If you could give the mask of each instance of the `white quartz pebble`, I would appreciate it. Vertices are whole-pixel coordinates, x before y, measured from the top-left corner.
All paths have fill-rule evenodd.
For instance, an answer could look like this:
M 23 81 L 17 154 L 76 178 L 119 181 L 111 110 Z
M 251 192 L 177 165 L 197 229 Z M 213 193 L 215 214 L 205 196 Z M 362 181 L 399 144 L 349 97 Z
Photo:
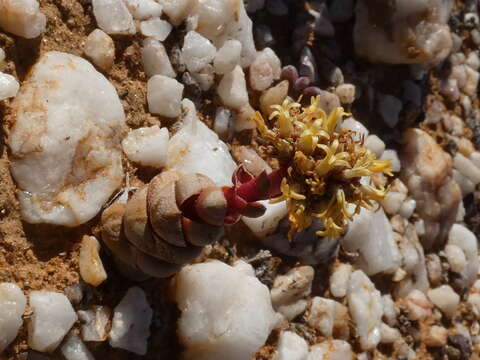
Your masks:
M 430 290 L 429 290 L 427 294 L 430 301 L 444 313 L 448 318 L 452 318 L 454 316 L 460 301 L 459 295 L 448 285 L 442 285 L 438 287 Z
M 148 38 L 143 41 L 142 54 L 142 61 L 145 73 L 149 77 L 156 75 L 163 75 L 168 77 L 175 78 L 176 74 L 171 64 L 170 60 L 163 44 L 156 40 L 152 38 Z
M 217 88 L 217 91 L 224 105 L 233 109 L 237 110 L 241 109 L 243 105 L 247 104 L 249 101 L 245 77 L 244 73 L 241 67 L 237 65 L 234 70 L 229 73 L 225 74 L 221 80 Z
M 472 163 L 477 167 L 480 168 L 480 153 L 479 151 L 475 151 L 471 153 L 469 158 Z
M 403 303 L 407 310 L 408 314 L 408 319 L 412 321 L 421 321 L 429 317 L 432 313 L 432 305 L 426 295 L 421 291 L 414 289 L 405 297 Z
M 465 281 L 464 285 L 467 287 L 471 286 L 477 278 L 479 270 L 478 244 L 475 234 L 463 225 L 459 224 L 454 224 L 451 229 L 448 235 L 448 245 L 454 245 L 463 250 L 466 260 L 466 265 L 464 269 L 461 273 Z
M 381 343 L 384 344 L 392 344 L 398 340 L 402 337 L 398 329 L 390 327 L 384 323 L 382 323 L 380 329 L 381 327 Z
M 108 307 L 95 305 L 89 309 L 85 310 L 79 310 L 77 314 L 81 322 L 83 323 L 81 327 L 81 336 L 84 341 L 93 341 L 98 342 L 107 340 L 108 335 L 107 328 L 109 324 L 111 313 L 111 311 Z
M 95 216 L 112 194 L 121 184 L 123 177 L 121 158 L 120 140 L 125 127 L 125 117 L 122 105 L 113 85 L 87 61 L 74 55 L 53 51 L 44 54 L 31 70 L 19 93 L 12 104 L 12 110 L 16 112 L 15 122 L 10 132 L 8 141 L 12 153 L 11 170 L 20 191 L 18 195 L 24 220 L 30 223 L 50 223 L 59 225 L 76 226 L 89 220 Z
M 218 107 L 216 111 L 215 118 L 213 126 L 213 129 L 222 140 L 227 140 L 231 134 L 232 124 L 232 115 L 231 111 L 227 109 L 222 107 Z
M 392 215 L 394 215 L 398 213 L 403 203 L 406 198 L 406 194 L 405 194 L 398 192 L 393 191 L 389 191 L 381 201 L 381 204 L 387 214 Z
M 214 61 L 214 67 L 215 73 L 220 74 L 225 74 L 231 72 L 240 61 L 240 57 L 242 46 L 241 42 L 237 40 L 231 39 L 233 40 L 227 40 L 223 45 L 218 51 L 215 56 Z
M 403 218 L 408 219 L 412 216 L 414 211 L 415 211 L 416 205 L 416 200 L 412 199 L 408 199 L 403 202 L 401 207 L 399 211 L 399 213 Z
M 167 128 L 161 128 L 157 125 L 153 126 L 136 129 L 129 132 L 122 142 L 122 146 L 123 150 L 129 159 L 142 165 L 160 168 L 166 165 L 168 148 L 169 134 Z
M 358 258 L 358 264 L 368 275 L 372 275 L 380 273 L 393 273 L 400 267 L 400 255 L 398 247 L 395 241 L 392 227 L 382 208 L 376 211 L 372 210 L 362 209 L 359 214 L 355 215 L 349 225 L 348 231 L 341 241 L 342 246 L 349 252 L 357 252 L 361 255 Z
M 461 173 L 456 169 L 453 169 L 452 172 L 453 179 L 456 181 L 460 188 L 464 196 L 468 194 L 473 193 L 475 190 L 475 184 L 467 177 Z
M 307 342 L 301 337 L 295 333 L 290 331 L 283 331 L 280 335 L 278 345 L 275 353 L 273 356 L 272 360 L 306 360 L 309 352 Z
M 348 325 L 349 321 L 348 310 L 346 306 L 334 300 L 315 296 L 317 297 L 313 297 L 310 309 L 306 318 L 308 325 L 320 332 L 320 334 L 328 338 L 335 337 L 339 337 L 348 339 L 349 331 Z
M 123 0 L 92 0 L 93 12 L 98 25 L 102 30 L 109 34 L 135 34 L 136 30 L 135 24 L 133 18 Z
M 85 54 L 95 65 L 104 70 L 110 69 L 114 62 L 115 52 L 114 43 L 111 37 L 101 30 L 100 29 L 96 29 L 90 33 L 86 40 L 84 51 Z
M 147 37 L 151 37 L 155 39 L 160 41 L 164 41 L 168 36 L 172 30 L 172 25 L 168 22 L 157 17 L 158 18 L 154 18 L 140 22 L 140 30 L 142 34 Z
M 147 341 L 150 335 L 150 325 L 152 318 L 153 312 L 147 301 L 144 291 L 138 287 L 131 287 L 127 292 L 125 296 L 115 308 L 112 323 L 112 327 L 109 334 L 109 343 L 112 347 L 124 349 L 139 355 L 145 355 L 147 352 Z
M 71 304 L 68 299 L 64 294 L 45 291 L 32 291 L 30 294 L 29 304 L 33 311 L 28 330 L 28 346 L 34 350 L 41 352 L 53 352 L 57 347 L 76 321 L 77 316 Z
M 216 53 L 216 48 L 209 40 L 198 33 L 194 31 L 189 31 L 185 37 L 182 49 L 182 57 L 187 67 L 190 72 L 198 72 L 202 69 L 208 64 L 214 60 Z
M 178 336 L 185 350 L 182 359 L 189 360 L 248 360 L 264 344 L 272 329 L 278 321 L 278 315 L 272 310 L 269 289 L 242 267 L 232 267 L 214 259 L 214 261 L 185 266 L 176 276 L 175 299 L 181 312 L 181 316 L 178 323 Z
M 352 104 L 355 99 L 355 86 L 352 84 L 342 84 L 338 86 L 337 86 L 335 90 L 335 94 L 339 97 L 341 103 L 344 104 Z
M 250 83 L 251 87 L 255 90 L 262 91 L 270 87 L 273 81 L 279 78 L 281 70 L 281 65 L 280 61 L 274 52 L 270 48 L 266 48 L 259 53 L 251 65 L 249 69 L 249 75 Z
M 167 15 L 169 19 L 172 24 L 177 25 L 181 24 L 189 15 L 197 0 L 157 0 L 163 7 L 163 12 Z
M 256 218 L 242 217 L 242 220 L 247 226 L 257 237 L 261 238 L 266 236 L 274 232 L 277 228 L 278 224 L 287 214 L 287 209 L 286 202 L 282 201 L 277 203 L 271 203 L 267 200 L 263 201 L 258 201 L 267 208 L 265 212 L 262 216 Z
M 388 150 L 385 150 L 380 158 L 380 160 L 390 160 L 392 165 L 392 172 L 400 172 L 401 168 L 401 164 L 397 151 L 390 149 L 386 149 Z
M 380 341 L 381 337 L 380 327 L 382 322 L 383 309 L 381 295 L 367 276 L 360 270 L 353 272 L 350 278 L 347 296 L 350 314 L 356 326 L 356 333 L 360 340 L 360 345 L 363 350 L 367 350 L 374 349 Z
M 193 78 L 195 79 L 200 87 L 203 91 L 207 91 L 213 86 L 215 79 L 214 69 L 212 65 L 208 64 L 198 72 L 194 73 L 192 73 Z
M 387 324 L 391 326 L 395 326 L 397 323 L 397 310 L 394 302 L 391 295 L 387 294 L 382 296 L 383 310 L 383 315 L 385 320 Z
M 0 28 L 15 35 L 30 39 L 37 37 L 45 31 L 47 21 L 46 17 L 39 9 L 39 4 L 38 0 L 0 0 Z
M 312 282 L 314 275 L 314 269 L 310 266 L 299 266 L 291 269 L 287 274 L 278 276 L 275 279 L 271 291 L 271 295 L 272 303 L 275 309 L 289 320 L 291 320 L 306 310 L 307 304 L 306 297 L 310 295 Z
M 66 360 L 94 360 L 93 356 L 87 347 L 77 335 L 73 334 L 68 336 L 66 340 L 61 347 L 61 352 Z
M 15 338 L 19 330 L 23 323 L 22 317 L 26 304 L 26 299 L 21 289 L 16 284 L 10 283 L 0 283 L 0 356 L 5 349 Z
M 334 266 L 332 273 L 330 276 L 330 291 L 333 296 L 340 298 L 346 296 L 348 285 L 349 279 L 352 272 L 352 266 L 349 264 L 340 263 L 338 266 Z
M 177 132 L 171 137 L 168 147 L 167 164 L 167 168 L 171 169 L 184 173 L 200 173 L 209 177 L 218 186 L 227 186 L 231 185 L 231 178 L 236 165 L 232 158 L 229 150 L 226 144 L 220 140 L 217 134 L 209 128 L 201 121 L 198 118 L 194 104 L 189 99 L 184 99 L 182 102 L 184 117 L 181 125 Z
M 155 75 L 149 79 L 147 85 L 147 97 L 149 109 L 151 113 L 173 118 L 178 117 L 181 113 L 181 104 L 184 87 L 185 86 L 176 80 L 163 75 Z
M 374 152 L 377 157 L 379 159 L 385 150 L 385 143 L 376 135 L 370 135 L 366 138 L 365 142 L 365 146 L 373 152 Z
M 143 20 L 153 17 L 159 17 L 162 13 L 162 6 L 154 0 L 124 0 L 127 7 L 134 19 Z
M 354 354 L 349 343 L 342 340 L 335 340 L 328 340 L 312 346 L 308 355 L 307 360 L 354 360 Z
M 18 91 L 20 86 L 17 80 L 11 75 L 3 73 L 0 72 L 0 101 L 8 98 L 15 97 Z
M 450 268 L 453 272 L 460 273 L 464 271 L 467 265 L 467 261 L 464 253 L 461 248 L 455 245 L 447 244 L 444 250 L 446 258 L 450 266 Z
M 463 175 L 467 177 L 475 185 L 480 184 L 480 169 L 473 164 L 473 162 L 458 152 L 453 159 L 453 163 L 455 168 Z

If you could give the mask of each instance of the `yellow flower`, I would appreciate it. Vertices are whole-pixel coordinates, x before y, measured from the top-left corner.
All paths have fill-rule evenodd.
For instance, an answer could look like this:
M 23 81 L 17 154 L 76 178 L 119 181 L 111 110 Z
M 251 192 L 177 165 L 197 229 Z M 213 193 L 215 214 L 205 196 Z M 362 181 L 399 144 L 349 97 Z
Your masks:
M 341 236 L 345 230 L 349 220 L 363 208 L 369 208 L 384 197 L 386 190 L 372 185 L 364 185 L 365 181 L 360 182 L 360 178 L 369 177 L 376 173 L 382 173 L 391 176 L 391 161 L 377 160 L 375 154 L 363 145 L 363 138 L 349 130 L 336 130 L 338 123 L 347 113 L 340 107 L 334 109 L 328 116 L 319 106 L 320 97 L 311 97 L 309 106 L 302 108 L 299 102 L 292 102 L 287 99 L 280 105 L 271 106 L 274 110 L 270 116 L 273 126 L 269 129 L 260 113 L 256 113 L 254 118 L 257 124 L 259 134 L 271 148 L 271 153 L 278 158 L 280 166 L 287 170 L 281 184 L 281 196 L 272 201 L 286 201 L 291 228 L 288 235 L 291 239 L 296 232 L 304 230 L 312 224 L 313 218 L 318 218 L 323 222 L 324 230 L 316 232 L 320 236 L 335 238 Z

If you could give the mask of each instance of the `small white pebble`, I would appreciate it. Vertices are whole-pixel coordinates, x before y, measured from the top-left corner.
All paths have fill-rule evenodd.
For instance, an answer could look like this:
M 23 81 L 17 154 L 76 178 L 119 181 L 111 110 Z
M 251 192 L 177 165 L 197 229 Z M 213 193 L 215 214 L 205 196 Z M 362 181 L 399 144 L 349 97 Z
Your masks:
M 442 285 L 434 289 L 428 290 L 428 297 L 436 307 L 438 307 L 448 318 L 452 318 L 454 316 L 460 301 L 459 295 L 448 285 Z
M 464 196 L 468 194 L 473 193 L 475 190 L 475 185 L 469 178 L 465 176 L 456 169 L 453 169 L 452 174 L 454 180 L 456 181 L 460 188 Z
M 370 135 L 366 138 L 365 142 L 365 146 L 373 152 L 374 152 L 377 158 L 380 158 L 383 153 L 384 152 L 386 147 L 384 142 L 376 135 Z
M 155 75 L 148 80 L 147 87 L 147 96 L 149 111 L 154 114 L 157 114 L 172 118 L 180 116 L 181 112 L 181 104 L 184 86 L 176 80 L 162 75 Z
M 166 51 L 164 45 L 157 40 L 152 38 L 148 38 L 143 41 L 142 54 L 142 61 L 145 73 L 149 77 L 156 75 L 163 75 L 168 77 L 175 78 L 176 74 L 171 64 L 170 60 Z
M 153 0 L 124 0 L 127 7 L 134 19 L 143 20 L 154 17 L 159 17 L 162 13 L 162 6 Z
M 446 345 L 448 336 L 448 330 L 441 326 L 440 326 L 435 325 L 431 326 L 426 336 L 422 337 L 423 340 L 426 346 L 431 347 L 441 347 Z
M 221 107 L 217 108 L 213 128 L 214 130 L 222 140 L 227 140 L 229 136 L 231 127 L 232 115 L 231 111 L 225 108 Z
M 187 68 L 191 72 L 198 72 L 204 68 L 208 64 L 214 60 L 216 53 L 216 49 L 214 45 L 209 40 L 198 33 L 194 31 L 189 31 L 184 39 L 184 43 L 182 49 L 182 56 Z
M 342 84 L 336 87 L 335 92 L 336 94 L 339 98 L 341 103 L 344 104 L 351 104 L 354 102 L 355 98 L 355 86 L 352 84 Z
M 444 250 L 447 260 L 450 266 L 450 269 L 454 272 L 460 273 L 464 271 L 467 265 L 467 261 L 464 252 L 458 246 L 454 245 L 447 244 Z
M 62 353 L 66 360 L 95 360 L 93 356 L 87 347 L 78 336 L 73 334 L 67 337 L 67 340 L 63 344 L 60 349 Z
M 248 94 L 246 84 L 245 76 L 243 70 L 238 64 L 233 71 L 224 75 L 219 84 L 217 88 L 218 93 L 224 105 L 228 107 L 236 110 L 240 110 L 243 106 L 249 102 Z
M 474 70 L 479 70 L 480 66 L 480 59 L 477 51 L 472 51 L 468 56 L 466 62 L 466 64 L 472 68 Z
M 129 159 L 144 166 L 150 166 L 158 168 L 165 166 L 167 158 L 169 135 L 167 128 L 161 128 L 157 125 L 154 126 L 136 129 L 129 132 L 128 134 L 122 142 L 122 146 L 123 150 Z
M 3 65 L 6 58 L 6 55 L 4 50 L 2 49 L 4 48 L 0 48 L 0 70 Z
M 16 284 L 10 283 L 0 283 L 0 355 L 6 347 L 14 340 L 23 322 L 22 316 L 24 312 L 26 304 L 26 299 L 21 289 Z
M 220 74 L 225 74 L 231 72 L 240 61 L 240 56 L 242 48 L 242 45 L 240 41 L 234 39 L 230 40 L 227 40 L 223 45 L 218 51 L 215 56 L 214 61 L 214 67 L 215 73 Z
M 332 295 L 338 298 L 345 297 L 347 292 L 349 279 L 352 272 L 352 265 L 342 263 L 337 266 L 335 266 L 332 273 L 330 277 L 330 291 Z
M 368 130 L 363 124 L 351 117 L 344 119 L 340 126 L 340 128 L 346 130 L 350 130 L 356 133 L 357 135 L 356 140 L 360 140 L 361 136 L 364 136 L 364 138 L 367 138 L 369 134 Z
M 458 152 L 453 159 L 454 166 L 461 174 L 465 176 L 476 185 L 480 183 L 480 169 L 475 166 L 470 160 Z
M 403 218 L 408 219 L 412 216 L 414 211 L 416 207 L 416 200 L 412 199 L 408 199 L 404 201 L 399 211 L 399 213 Z
M 111 330 L 109 334 L 109 342 L 112 347 L 124 349 L 139 355 L 145 355 L 147 352 L 147 341 L 150 335 L 150 325 L 152 318 L 153 312 L 147 301 L 144 291 L 138 287 L 132 287 L 127 292 L 125 296 L 117 306 L 115 307 Z
M 37 37 L 45 31 L 47 19 L 45 15 L 40 10 L 38 0 L 2 0 L 0 3 L 0 24 L 0 28 L 15 35 L 30 39 Z
M 306 318 L 308 325 L 317 330 L 325 337 L 330 338 L 333 336 L 347 339 L 349 335 L 348 321 L 349 322 L 348 310 L 346 306 L 334 300 L 316 296 L 312 300 L 311 306 L 307 317 Z
M 479 72 L 467 66 L 466 67 L 466 81 L 465 85 L 462 89 L 464 93 L 470 96 L 474 96 L 476 94 L 478 86 L 480 76 Z
M 395 342 L 402 337 L 398 329 L 390 327 L 384 323 L 382 323 L 380 328 L 381 336 L 381 340 L 380 342 L 384 344 L 391 344 Z
M 425 294 L 419 290 L 415 289 L 410 292 L 404 299 L 403 305 L 404 304 L 408 312 L 408 319 L 412 321 L 420 321 L 430 316 L 432 312 L 432 306 L 429 300 Z
M 480 294 L 476 293 L 474 293 L 469 295 L 467 301 L 470 305 L 472 308 L 474 314 L 479 321 L 480 319 Z
M 96 287 L 98 286 L 107 279 L 107 275 L 103 266 L 103 264 L 99 255 L 100 245 L 97 239 L 93 236 L 89 236 L 85 235 L 82 239 L 80 252 L 79 255 L 79 266 L 80 274 L 82 278 L 86 283 Z
M 392 171 L 395 172 L 400 172 L 401 168 L 401 164 L 400 160 L 396 151 L 391 149 L 386 149 L 380 158 L 380 160 L 391 160 L 392 164 Z
M 332 340 L 326 340 L 312 346 L 309 354 L 306 360 L 354 360 L 354 354 L 349 343 L 345 341 L 341 340 L 334 339 Z
M 477 167 L 480 168 L 480 152 L 476 151 L 475 151 L 471 153 L 469 158 L 472 163 Z
M 155 18 L 147 20 L 140 22 L 140 30 L 142 34 L 147 37 L 151 37 L 157 40 L 163 41 L 167 38 L 170 33 L 172 29 L 172 25 L 168 22 L 159 18 Z
M 421 236 L 425 235 L 426 230 L 425 228 L 425 224 L 423 219 L 419 219 L 413 224 L 415 225 L 415 229 L 418 235 Z
M 86 41 L 84 51 L 85 55 L 97 66 L 101 69 L 106 70 L 110 69 L 114 62 L 115 52 L 114 43 L 111 37 L 100 29 L 96 29 L 88 35 Z
M 31 349 L 41 352 L 53 352 L 58 346 L 77 320 L 77 316 L 71 304 L 68 299 L 64 294 L 45 291 L 32 291 L 30 294 L 29 304 L 33 311 L 28 330 L 28 344 Z
M 135 34 L 136 30 L 135 24 L 133 18 L 124 2 L 121 0 L 92 0 L 93 12 L 99 28 L 109 34 Z
M 275 360 L 305 360 L 309 353 L 308 349 L 308 345 L 306 341 L 301 337 L 295 333 L 290 331 L 283 331 L 280 335 L 277 349 L 272 359 Z
M 381 201 L 381 204 L 387 214 L 392 215 L 394 215 L 398 213 L 403 203 L 406 198 L 406 195 L 398 192 L 393 191 L 389 191 Z
M 251 65 L 249 71 L 249 75 L 250 83 L 251 87 L 255 90 L 261 91 L 265 90 L 270 87 L 273 81 L 277 78 L 279 78 L 280 72 L 280 61 L 274 52 L 270 49 L 266 48 L 259 53 L 256 58 Z
M 12 97 L 16 96 L 20 86 L 17 80 L 11 75 L 3 73 L 0 72 L 0 101 Z
M 198 72 L 196 72 L 192 73 L 193 78 L 197 81 L 200 87 L 203 91 L 208 91 L 213 85 L 215 80 L 215 76 L 213 66 L 210 64 L 208 64 Z
M 397 324 L 397 309 L 391 295 L 387 294 L 389 295 L 383 295 L 382 297 L 383 311 L 383 316 L 386 321 L 387 324 L 393 327 Z

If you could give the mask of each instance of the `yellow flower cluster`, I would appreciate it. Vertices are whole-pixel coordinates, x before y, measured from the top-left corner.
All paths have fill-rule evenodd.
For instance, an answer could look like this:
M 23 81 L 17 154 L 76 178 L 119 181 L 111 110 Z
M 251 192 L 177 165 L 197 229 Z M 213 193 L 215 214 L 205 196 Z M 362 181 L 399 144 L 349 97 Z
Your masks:
M 291 225 L 289 237 L 309 227 L 314 218 L 322 219 L 324 230 L 316 233 L 320 236 L 335 238 L 342 235 L 350 219 L 363 208 L 370 208 L 384 197 L 386 190 L 369 184 L 364 177 L 380 172 L 391 175 L 391 161 L 376 160 L 376 155 L 363 145 L 364 139 L 359 134 L 349 130 L 337 130 L 338 121 L 346 114 L 341 107 L 334 109 L 328 116 L 319 106 L 319 97 L 312 97 L 310 105 L 303 108 L 300 103 L 285 100 L 282 105 L 273 106 L 274 110 L 269 119 L 272 126 L 268 126 L 260 113 L 256 112 L 255 119 L 260 135 L 272 147 L 272 154 L 278 158 L 280 165 L 287 169 L 287 174 L 283 179 L 281 185 L 282 195 L 272 201 L 287 201 L 288 212 Z

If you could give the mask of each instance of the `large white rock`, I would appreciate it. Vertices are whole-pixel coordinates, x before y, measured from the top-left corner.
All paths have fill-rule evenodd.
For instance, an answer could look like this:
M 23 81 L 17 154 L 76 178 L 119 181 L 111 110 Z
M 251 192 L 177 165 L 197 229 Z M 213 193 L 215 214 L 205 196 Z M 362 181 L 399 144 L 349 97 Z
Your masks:
M 112 84 L 87 61 L 79 57 L 61 52 L 48 52 L 40 58 L 39 62 L 35 65 L 12 105 L 16 118 L 8 140 L 11 151 L 11 171 L 20 189 L 19 198 L 23 219 L 31 223 L 49 223 L 70 226 L 76 226 L 93 218 L 112 194 L 121 184 L 123 176 L 120 147 L 120 138 L 125 126 L 125 117 L 122 105 Z
M 236 110 L 240 110 L 243 106 L 247 105 L 249 101 L 247 89 L 246 84 L 245 75 L 241 67 L 237 65 L 234 70 L 224 75 L 220 82 L 218 86 L 217 91 L 224 105 L 231 108 Z
M 68 299 L 64 294 L 45 291 L 32 291 L 30 294 L 29 304 L 33 311 L 33 314 L 30 321 L 28 329 L 28 345 L 34 350 L 42 352 L 53 352 L 57 347 L 76 321 L 77 316 L 71 304 Z
M 176 80 L 164 75 L 155 75 L 147 82 L 147 98 L 149 110 L 151 113 L 173 118 L 179 116 L 181 112 L 181 102 L 183 93 L 184 85 L 180 83 Z
M 146 75 L 150 77 L 154 75 L 162 75 L 174 78 L 177 76 L 171 64 L 170 60 L 163 44 L 159 41 L 154 39 L 149 38 L 144 40 L 142 50 L 142 61 Z
M 140 355 L 145 355 L 147 352 L 147 341 L 150 334 L 150 325 L 152 318 L 153 312 L 147 301 L 144 291 L 138 287 L 131 287 L 124 297 L 114 310 L 114 316 L 112 322 L 112 327 L 109 334 L 109 342 L 112 347 L 121 348 Z
M 188 360 L 248 360 L 265 342 L 270 332 L 277 322 L 278 318 L 272 308 L 269 291 L 267 287 L 251 274 L 253 270 L 247 272 L 244 268 L 245 264 L 237 269 L 218 261 L 213 261 L 184 267 L 178 274 L 176 278 L 175 298 L 182 314 L 178 324 L 178 333 L 180 341 L 185 348 L 183 359 Z
M 26 299 L 21 289 L 16 284 L 10 283 L 0 283 L 0 355 L 15 338 L 19 330 L 23 323 L 22 316 L 25 309 Z
M 145 166 L 149 166 L 159 168 L 164 167 L 167 161 L 167 156 L 169 137 L 168 128 L 161 128 L 157 125 L 154 126 L 136 129 L 129 132 L 129 134 L 122 141 L 122 146 L 125 153 L 130 160 Z
M 84 52 L 87 57 L 92 60 L 93 63 L 101 69 L 106 70 L 110 69 L 113 64 L 115 55 L 115 50 L 114 43 L 111 37 L 103 31 L 99 29 L 96 29 L 90 33 L 87 38 L 85 44 Z
M 18 91 L 20 86 L 17 80 L 11 75 L 0 72 L 0 101 L 13 97 L 17 94 Z
M 348 252 L 359 252 L 358 264 L 368 275 L 372 275 L 380 273 L 393 273 L 399 268 L 401 259 L 397 245 L 394 240 L 392 227 L 382 208 L 371 211 L 363 208 L 360 213 L 354 216 L 353 220 L 350 222 L 348 232 L 341 241 L 342 245 Z
M 45 31 L 46 25 L 46 17 L 39 9 L 39 4 L 37 0 L 0 0 L 0 28 L 15 35 L 16 35 L 26 38 L 36 38 Z
M 357 329 L 356 333 L 359 337 L 362 350 L 370 350 L 375 348 L 381 340 L 381 334 L 380 330 L 382 322 L 383 310 L 383 305 L 381 295 L 367 276 L 361 270 L 357 270 L 350 275 L 349 287 L 347 295 L 349 311 L 353 321 L 354 321 Z
M 465 281 L 465 286 L 469 287 L 476 281 L 479 270 L 479 266 L 478 245 L 476 235 L 464 226 L 459 224 L 454 224 L 451 229 L 448 236 L 448 242 L 447 244 L 456 246 L 462 250 L 467 262 L 465 269 L 461 273 Z
M 183 45 L 182 50 L 182 57 L 185 62 L 187 69 L 191 72 L 198 72 L 204 68 L 208 64 L 212 62 L 215 57 L 216 52 L 216 48 L 209 40 L 198 33 L 194 31 L 189 31 L 185 36 Z
M 93 12 L 98 25 L 102 30 L 109 34 L 135 34 L 136 30 L 135 24 L 132 16 L 123 0 L 92 0 Z
M 291 331 L 283 331 L 280 335 L 277 350 L 273 356 L 273 360 L 306 360 L 309 353 L 308 345 L 306 341 L 301 337 L 295 333 Z
M 169 143 L 167 159 L 167 168 L 176 170 L 181 173 L 200 173 L 206 175 L 215 182 L 217 186 L 228 186 L 232 184 L 231 179 L 233 172 L 237 167 L 231 156 L 227 146 L 224 142 L 219 139 L 217 134 L 206 126 L 203 122 L 198 119 L 194 104 L 186 98 L 182 103 L 185 114 L 181 127 L 172 137 Z

